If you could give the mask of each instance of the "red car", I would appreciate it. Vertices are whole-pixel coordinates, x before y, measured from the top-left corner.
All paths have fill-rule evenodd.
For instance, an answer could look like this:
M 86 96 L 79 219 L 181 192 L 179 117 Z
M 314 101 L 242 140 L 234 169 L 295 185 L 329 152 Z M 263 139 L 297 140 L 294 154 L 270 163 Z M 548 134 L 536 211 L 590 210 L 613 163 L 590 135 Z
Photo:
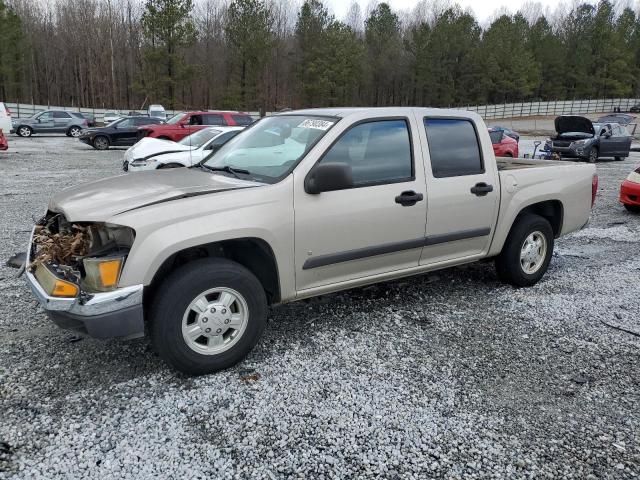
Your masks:
M 8 142 L 6 138 L 3 133 L 2 129 L 0 129 L 0 151 L 7 150 L 8 148 Z
M 620 193 L 620 201 L 628 211 L 635 213 L 640 213 L 640 166 L 635 171 L 631 172 L 625 181 L 622 182 Z
M 147 137 L 170 140 L 176 142 L 197 131 L 212 126 L 245 126 L 253 123 L 253 119 L 248 113 L 231 111 L 191 111 L 176 114 L 165 123 L 152 125 L 143 126 L 138 129 L 138 138 Z
M 492 144 L 495 156 L 498 157 L 511 157 L 516 158 L 519 154 L 518 141 L 507 135 L 503 129 L 494 127 L 488 129 Z

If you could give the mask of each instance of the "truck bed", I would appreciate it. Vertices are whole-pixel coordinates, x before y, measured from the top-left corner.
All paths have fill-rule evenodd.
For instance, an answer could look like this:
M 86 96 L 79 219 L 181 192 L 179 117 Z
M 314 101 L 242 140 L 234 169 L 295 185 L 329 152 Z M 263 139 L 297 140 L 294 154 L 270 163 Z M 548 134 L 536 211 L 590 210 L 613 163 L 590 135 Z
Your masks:
M 516 170 L 521 169 L 546 167 L 550 166 L 571 165 L 576 163 L 556 160 L 548 160 L 525 158 L 518 158 L 496 157 L 497 167 L 499 171 Z

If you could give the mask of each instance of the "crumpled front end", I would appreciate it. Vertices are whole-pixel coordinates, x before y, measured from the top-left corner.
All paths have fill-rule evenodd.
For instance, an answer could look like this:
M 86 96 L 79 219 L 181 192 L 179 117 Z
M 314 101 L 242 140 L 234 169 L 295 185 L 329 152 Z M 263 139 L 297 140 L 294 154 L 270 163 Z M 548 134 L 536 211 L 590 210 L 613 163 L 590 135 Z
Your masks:
M 138 337 L 144 334 L 142 297 L 144 287 L 140 285 L 119 288 L 118 282 L 129 252 L 135 238 L 135 232 L 128 227 L 99 223 L 68 222 L 62 214 L 49 212 L 34 227 L 28 249 L 26 272 L 27 280 L 36 298 L 55 323 L 64 328 L 70 328 L 99 338 L 116 337 Z

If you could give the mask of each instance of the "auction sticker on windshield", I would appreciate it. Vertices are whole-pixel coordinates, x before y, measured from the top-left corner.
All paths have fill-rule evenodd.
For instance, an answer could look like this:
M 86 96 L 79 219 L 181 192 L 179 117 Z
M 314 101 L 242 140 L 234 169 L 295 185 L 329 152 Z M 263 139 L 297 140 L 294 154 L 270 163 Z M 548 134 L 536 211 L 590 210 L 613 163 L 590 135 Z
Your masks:
M 297 126 L 300 128 L 309 128 L 322 130 L 326 130 L 331 127 L 335 123 L 332 121 L 323 120 L 315 119 L 306 119 Z

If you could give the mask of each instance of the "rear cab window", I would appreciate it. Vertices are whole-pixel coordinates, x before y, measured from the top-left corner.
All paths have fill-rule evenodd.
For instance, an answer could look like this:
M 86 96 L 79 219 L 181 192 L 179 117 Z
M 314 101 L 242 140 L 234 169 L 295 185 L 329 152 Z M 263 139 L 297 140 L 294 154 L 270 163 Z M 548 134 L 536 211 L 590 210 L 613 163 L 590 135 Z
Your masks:
M 482 154 L 475 124 L 470 119 L 448 118 L 432 118 L 426 117 L 424 121 L 430 156 L 432 173 L 435 178 L 442 178 L 481 174 L 485 172 Z

